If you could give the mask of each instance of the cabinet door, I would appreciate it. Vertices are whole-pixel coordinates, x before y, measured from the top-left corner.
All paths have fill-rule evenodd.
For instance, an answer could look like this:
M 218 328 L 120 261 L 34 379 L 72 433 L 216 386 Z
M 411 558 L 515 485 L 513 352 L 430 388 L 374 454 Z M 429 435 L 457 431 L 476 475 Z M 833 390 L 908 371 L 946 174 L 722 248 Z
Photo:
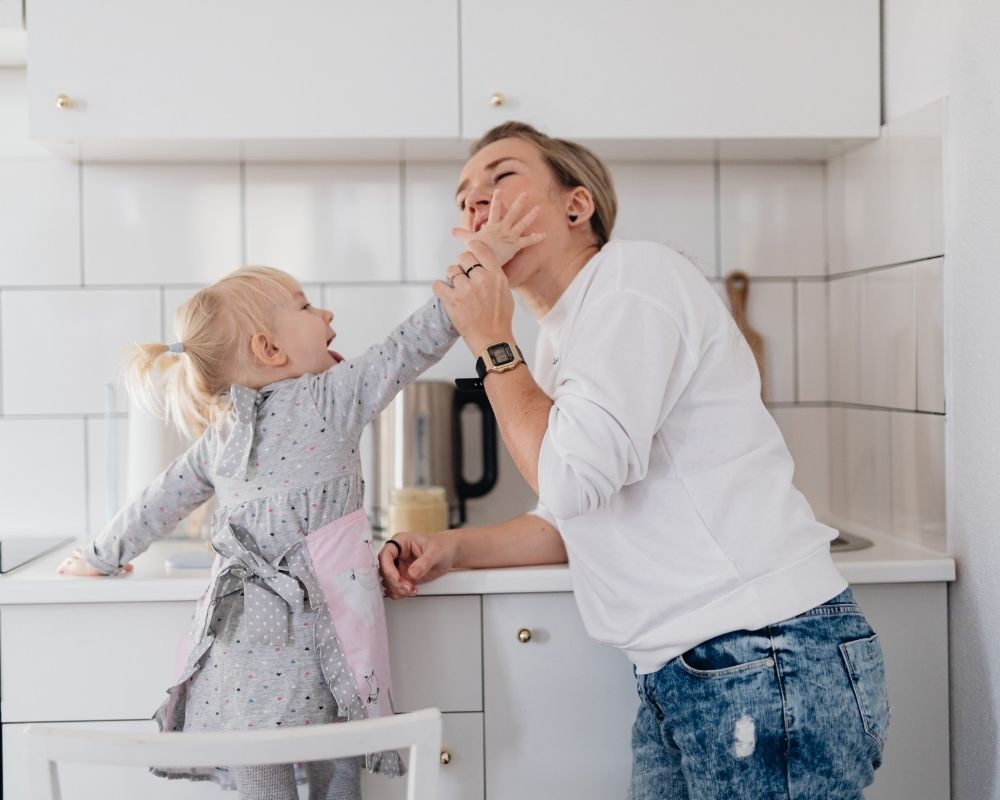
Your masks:
M 141 798 L 145 800 L 217 800 L 224 796 L 214 783 L 169 780 L 152 775 L 146 768 L 66 763 L 58 767 L 63 800 L 108 800 L 112 798 Z M 27 743 L 23 735 L 27 724 L 3 724 L 2 729 L 3 787 L 2 797 L 14 800 L 25 800 L 30 797 L 28 773 L 26 769 Z M 79 727 L 87 730 L 156 732 L 156 724 L 151 720 L 72 723 L 72 727 Z
M 436 707 L 443 712 L 482 710 L 482 674 L 481 609 L 479 596 L 427 596 L 386 603 L 394 708 L 397 712 Z
M 67 139 L 205 138 L 416 137 L 456 136 L 458 123 L 458 55 L 457 10 L 454 0 L 384 0 L 378 3 L 314 0 L 283 4 L 277 0 L 175 0 L 165 3 L 135 3 L 128 0 L 95 0 L 86 4 L 64 0 L 32 0 L 28 107 L 33 136 Z M 58 95 L 71 97 L 72 107 L 57 109 Z
M 449 713 L 443 715 L 442 746 L 442 764 L 439 775 L 438 800 L 483 800 L 483 715 L 478 713 Z M 364 773 L 362 783 L 362 797 L 366 800 L 404 800 L 406 793 L 406 779 L 388 779 Z
M 853 592 L 881 641 L 886 665 L 886 678 L 892 717 L 886 742 L 883 765 L 876 773 L 874 784 L 865 791 L 866 800 L 947 800 L 950 796 L 948 635 L 947 583 L 917 583 L 852 586 Z
M 145 603 L 107 603 L 6 606 L 0 609 L 0 671 L 3 695 L 2 721 L 13 722 L 149 718 L 166 697 L 165 691 L 175 681 L 183 665 L 182 640 L 188 630 L 194 602 L 149 602 Z
M 572 594 L 493 595 L 484 597 L 484 672 L 487 797 L 547 800 L 557 797 L 600 800 L 626 795 L 631 765 L 630 735 L 638 703 L 631 666 L 621 653 L 592 641 L 585 632 Z M 518 634 L 527 630 L 531 639 L 522 643 Z
M 600 2 L 509 0 L 501 12 L 489 0 L 462 0 L 463 136 L 475 138 L 503 120 L 516 119 L 531 122 L 552 135 L 574 138 L 643 138 L 872 137 L 878 135 L 880 66 L 879 1 L 875 0 L 683 0 Z M 503 105 L 491 105 L 491 96 L 502 93 Z

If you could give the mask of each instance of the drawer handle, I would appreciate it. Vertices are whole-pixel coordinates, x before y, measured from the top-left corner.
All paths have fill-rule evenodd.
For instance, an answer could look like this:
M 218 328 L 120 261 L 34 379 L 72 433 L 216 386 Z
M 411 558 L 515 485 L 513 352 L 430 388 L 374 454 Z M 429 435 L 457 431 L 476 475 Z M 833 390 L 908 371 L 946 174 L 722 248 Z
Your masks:
M 523 628 L 518 631 L 517 635 L 518 641 L 522 643 L 527 643 L 531 641 L 532 635 L 531 629 Z
M 489 101 L 490 105 L 494 107 L 499 107 L 503 105 L 505 101 L 504 95 L 500 92 L 496 92 L 491 95 Z
M 59 94 L 56 99 L 56 104 L 57 108 L 62 109 L 67 109 L 72 108 L 73 104 L 72 99 L 68 96 L 64 94 Z
M 440 765 L 446 766 L 450 764 L 452 759 L 452 756 L 449 750 L 443 748 L 440 752 Z

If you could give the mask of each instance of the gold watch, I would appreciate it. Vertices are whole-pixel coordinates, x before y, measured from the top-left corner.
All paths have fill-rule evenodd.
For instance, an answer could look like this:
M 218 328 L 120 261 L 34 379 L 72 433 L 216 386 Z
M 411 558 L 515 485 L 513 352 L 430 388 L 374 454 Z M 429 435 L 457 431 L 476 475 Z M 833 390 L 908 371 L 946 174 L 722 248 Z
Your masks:
M 476 371 L 481 381 L 489 373 L 502 373 L 513 369 L 525 362 L 522 353 L 517 345 L 506 341 L 501 341 L 487 347 L 480 358 L 476 362 Z

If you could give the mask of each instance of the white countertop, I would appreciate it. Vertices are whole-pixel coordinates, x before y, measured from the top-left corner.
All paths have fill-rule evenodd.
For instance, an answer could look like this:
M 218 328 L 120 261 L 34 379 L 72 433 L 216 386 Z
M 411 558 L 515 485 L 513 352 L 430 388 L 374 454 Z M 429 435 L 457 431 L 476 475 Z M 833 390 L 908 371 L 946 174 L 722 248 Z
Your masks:
M 196 600 L 208 584 L 209 570 L 166 570 L 165 559 L 174 553 L 205 548 L 203 543 L 183 540 L 167 540 L 156 543 L 135 561 L 133 573 L 114 577 L 81 578 L 58 576 L 54 570 L 73 548 L 61 548 L 0 577 L 0 605 L 48 603 L 155 602 Z M 853 584 L 951 581 L 955 579 L 955 563 L 952 558 L 910 543 L 853 526 L 849 529 L 873 540 L 874 546 L 863 550 L 834 554 L 834 561 L 846 579 Z M 419 588 L 419 594 L 430 595 L 571 592 L 570 576 L 566 565 L 551 566 L 454 571 Z

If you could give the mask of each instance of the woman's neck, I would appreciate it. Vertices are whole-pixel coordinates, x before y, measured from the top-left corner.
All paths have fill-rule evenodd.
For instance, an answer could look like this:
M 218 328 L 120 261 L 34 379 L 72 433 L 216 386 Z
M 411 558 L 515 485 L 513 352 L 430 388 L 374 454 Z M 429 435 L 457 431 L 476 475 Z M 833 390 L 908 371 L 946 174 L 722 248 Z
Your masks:
M 536 318 L 540 319 L 548 313 L 590 259 L 600 251 L 600 247 L 595 243 L 587 243 L 564 251 L 557 262 L 555 258 L 552 268 L 539 270 L 534 281 L 520 287 L 516 290 Z

